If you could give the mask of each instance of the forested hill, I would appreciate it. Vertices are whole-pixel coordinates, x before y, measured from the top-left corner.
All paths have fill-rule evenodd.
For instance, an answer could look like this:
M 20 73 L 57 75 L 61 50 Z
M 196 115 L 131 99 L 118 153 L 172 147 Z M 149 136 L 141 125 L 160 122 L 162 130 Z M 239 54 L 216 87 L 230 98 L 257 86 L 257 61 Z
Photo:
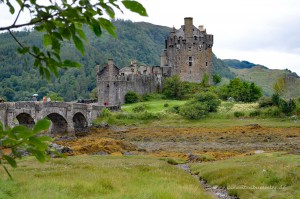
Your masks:
M 28 56 L 25 57 L 17 53 L 17 45 L 8 33 L 4 33 L 0 34 L 0 97 L 5 97 L 8 101 L 29 100 L 33 93 L 38 93 L 41 97 L 50 92 L 56 93 L 67 101 L 71 101 L 84 98 L 89 98 L 89 95 L 96 85 L 96 63 L 102 65 L 107 62 L 107 59 L 112 58 L 118 67 L 128 66 L 131 59 L 136 59 L 139 63 L 149 65 L 160 65 L 160 55 L 164 47 L 164 42 L 171 28 L 140 22 L 134 23 L 130 21 L 118 20 L 113 22 L 117 29 L 118 38 L 116 39 L 104 32 L 101 37 L 96 37 L 92 32 L 87 29 L 85 30 L 88 42 L 85 46 L 85 55 L 83 56 L 79 53 L 71 43 L 66 42 L 61 51 L 63 58 L 74 60 L 82 64 L 82 67 L 78 69 L 60 70 L 60 78 L 56 79 L 54 78 L 49 82 L 39 76 L 38 71 L 33 68 L 33 59 Z M 15 32 L 16 37 L 24 44 L 35 45 L 42 48 L 42 34 L 32 31 Z M 233 78 L 234 74 L 230 71 L 225 63 L 214 55 L 213 60 L 213 72 L 219 74 L 224 77 Z

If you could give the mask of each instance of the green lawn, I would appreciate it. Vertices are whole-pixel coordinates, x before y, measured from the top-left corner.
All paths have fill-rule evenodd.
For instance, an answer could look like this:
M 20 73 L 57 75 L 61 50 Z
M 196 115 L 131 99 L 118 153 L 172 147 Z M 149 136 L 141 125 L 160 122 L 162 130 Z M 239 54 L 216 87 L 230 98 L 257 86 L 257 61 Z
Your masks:
M 234 158 L 226 160 L 207 163 L 191 164 L 191 168 L 192 172 L 197 174 L 206 180 L 212 185 L 219 185 L 228 188 L 230 194 L 236 195 L 240 198 L 258 198 L 263 199 L 274 198 L 278 199 L 281 198 L 296 199 L 300 198 L 300 155 L 291 155 L 283 153 L 266 153 L 264 154 L 258 154 L 253 156 Z
M 153 158 L 138 157 L 86 156 L 76 156 L 65 159 L 53 159 L 48 162 L 41 164 L 31 158 L 20 162 L 18 168 L 10 170 L 14 178 L 14 181 L 9 180 L 4 170 L 0 170 L 0 198 L 61 198 L 65 199 L 84 198 L 111 199 L 109 198 L 122 199 L 135 199 L 150 198 L 165 199 L 176 198 L 180 199 L 203 198 L 210 198 L 200 186 L 198 181 L 183 171 L 160 160 Z
M 128 112 L 132 112 L 132 110 L 133 108 L 141 105 L 144 104 L 146 105 L 146 111 L 150 112 L 151 113 L 160 113 L 164 112 L 170 108 L 170 107 L 183 105 L 183 104 L 187 102 L 183 100 L 154 100 L 152 101 L 142 102 L 131 104 L 126 104 L 122 106 L 122 110 Z M 169 104 L 168 105 L 166 108 L 165 104 Z

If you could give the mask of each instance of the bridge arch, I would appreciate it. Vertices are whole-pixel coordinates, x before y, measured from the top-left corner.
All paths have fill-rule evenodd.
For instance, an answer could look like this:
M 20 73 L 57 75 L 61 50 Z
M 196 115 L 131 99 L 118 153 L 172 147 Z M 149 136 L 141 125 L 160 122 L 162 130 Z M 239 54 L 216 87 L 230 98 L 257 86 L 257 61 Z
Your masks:
M 30 114 L 24 112 L 19 114 L 16 116 L 16 120 L 17 119 L 19 124 L 22 125 L 23 125 L 29 128 L 33 128 L 33 127 L 35 123 L 35 122 L 33 118 Z
M 88 127 L 88 123 L 86 117 L 80 112 L 76 112 L 78 113 L 74 114 L 73 118 L 72 121 L 73 119 L 74 129 L 75 133 L 80 132 L 85 132 L 87 127 Z
M 68 129 L 67 130 L 68 125 L 67 120 L 61 115 L 57 113 L 51 113 L 46 116 L 51 120 L 52 124 L 50 130 L 51 133 L 58 134 L 66 134 Z

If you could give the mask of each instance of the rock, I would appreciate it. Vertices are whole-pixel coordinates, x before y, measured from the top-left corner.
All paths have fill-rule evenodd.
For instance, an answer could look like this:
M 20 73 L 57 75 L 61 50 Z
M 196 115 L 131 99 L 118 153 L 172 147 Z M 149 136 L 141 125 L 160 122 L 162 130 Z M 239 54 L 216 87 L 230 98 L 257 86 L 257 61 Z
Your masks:
M 198 156 L 191 153 L 189 153 L 188 156 L 188 161 L 190 162 L 194 162 L 199 160 L 199 157 Z

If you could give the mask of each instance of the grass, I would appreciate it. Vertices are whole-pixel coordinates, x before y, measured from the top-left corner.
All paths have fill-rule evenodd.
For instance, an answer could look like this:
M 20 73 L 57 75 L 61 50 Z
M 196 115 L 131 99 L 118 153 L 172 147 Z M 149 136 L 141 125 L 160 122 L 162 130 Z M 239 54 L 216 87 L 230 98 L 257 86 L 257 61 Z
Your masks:
M 230 194 L 236 195 L 240 198 L 296 198 L 300 198 L 300 156 L 283 153 L 266 153 L 264 154 L 259 154 L 251 156 L 233 158 L 225 160 L 207 163 L 196 164 L 191 164 L 191 168 L 192 172 L 197 174 L 202 178 L 208 181 L 209 184 L 222 186 L 228 188 Z
M 227 127 L 242 126 L 255 123 L 265 127 L 300 127 L 300 119 L 287 117 L 283 118 L 261 117 L 249 117 L 250 113 L 258 110 L 258 103 L 243 103 L 223 102 L 219 108 L 217 113 L 210 113 L 207 118 L 196 120 L 188 120 L 177 114 L 169 111 L 172 107 L 182 105 L 188 101 L 172 100 L 155 100 L 153 101 L 141 102 L 122 106 L 122 112 L 113 113 L 107 116 L 98 118 L 95 122 L 95 124 L 100 123 L 104 121 L 113 125 L 125 125 L 148 126 L 150 125 L 160 127 L 167 127 L 171 126 L 176 127 L 199 127 L 218 128 Z M 145 111 L 136 113 L 132 110 L 141 106 L 145 107 Z M 233 115 L 238 111 L 244 113 L 244 116 L 238 118 Z M 168 103 L 168 107 L 164 105 Z
M 48 162 L 43 164 L 38 163 L 31 158 L 21 161 L 17 169 L 10 169 L 15 181 L 10 181 L 4 171 L 0 169 L 0 198 L 62 198 L 66 199 L 71 198 L 130 199 L 154 198 L 163 199 L 176 198 L 180 199 L 201 198 L 210 198 L 199 185 L 198 181 L 181 170 L 177 168 L 155 158 L 150 158 L 131 156 L 132 157 L 96 156 L 76 156 L 65 159 L 52 159 Z
M 122 110 L 128 112 L 132 112 L 132 110 L 136 107 L 142 105 L 140 104 L 145 104 L 146 106 L 146 111 L 150 113 L 159 113 L 166 112 L 170 107 L 183 105 L 183 104 L 187 102 L 183 100 L 157 100 L 153 101 L 142 102 L 131 104 L 126 104 L 122 106 Z M 165 106 L 165 104 L 168 104 L 168 106 Z

